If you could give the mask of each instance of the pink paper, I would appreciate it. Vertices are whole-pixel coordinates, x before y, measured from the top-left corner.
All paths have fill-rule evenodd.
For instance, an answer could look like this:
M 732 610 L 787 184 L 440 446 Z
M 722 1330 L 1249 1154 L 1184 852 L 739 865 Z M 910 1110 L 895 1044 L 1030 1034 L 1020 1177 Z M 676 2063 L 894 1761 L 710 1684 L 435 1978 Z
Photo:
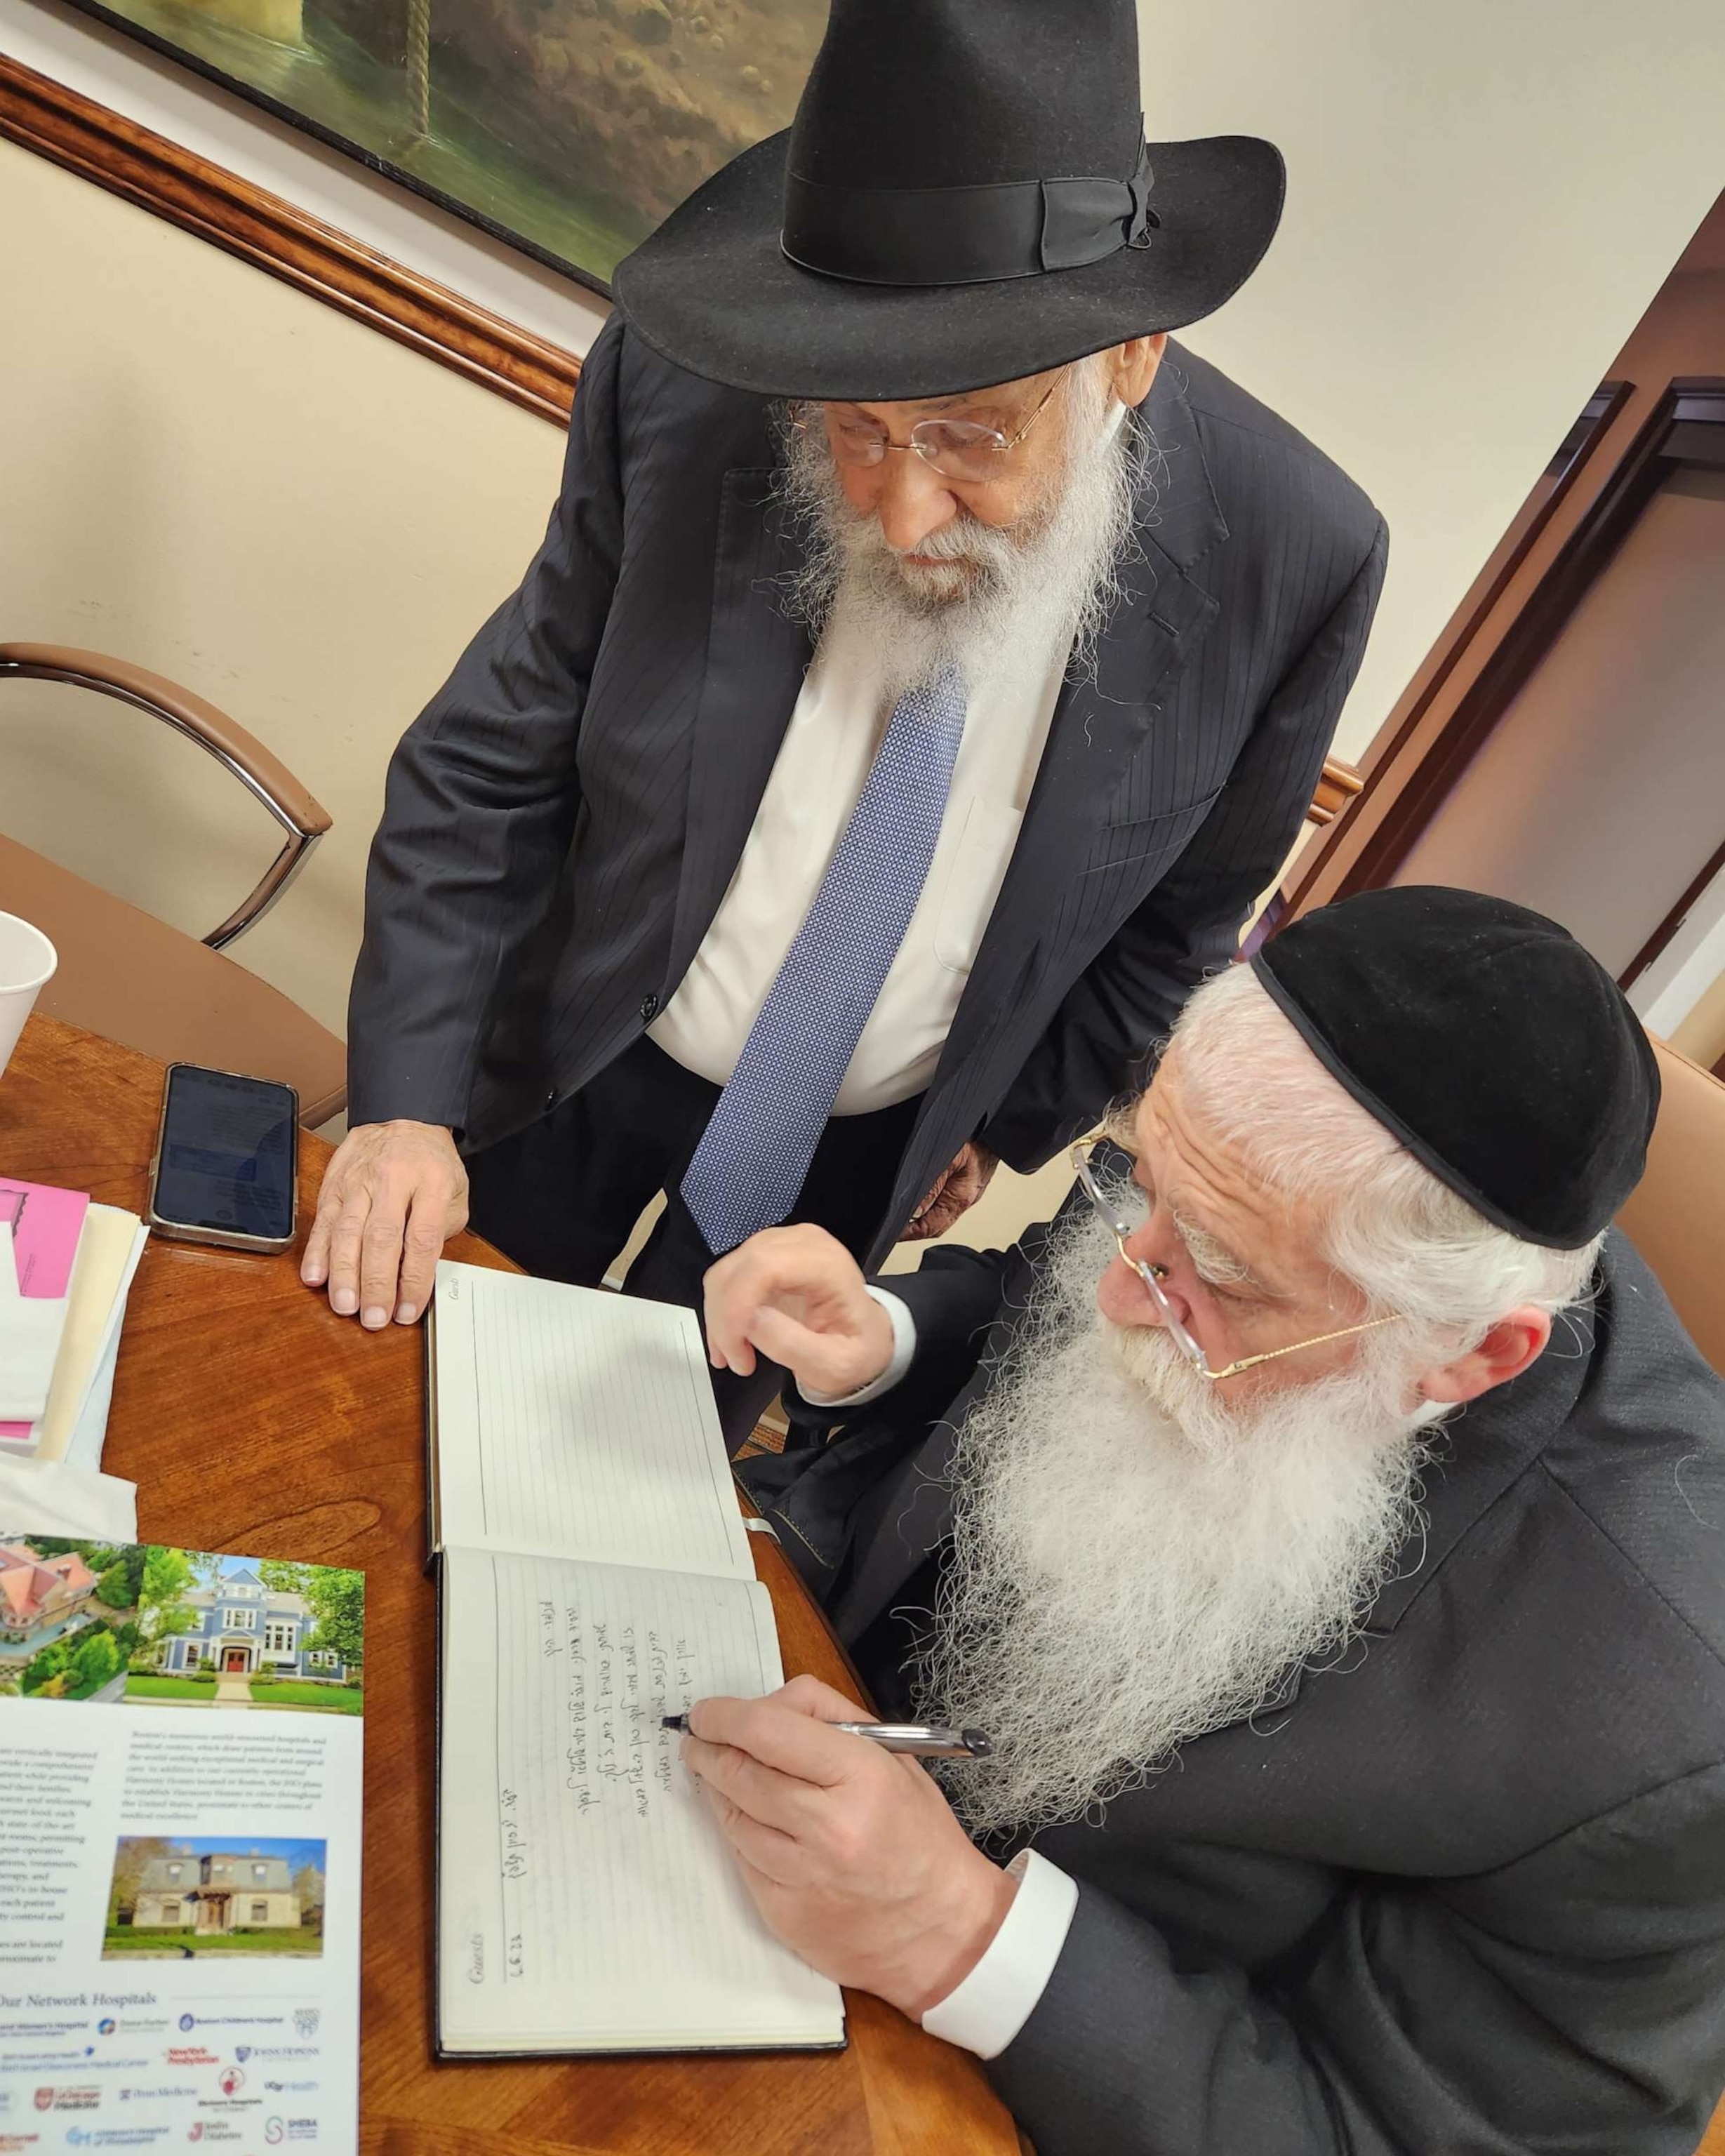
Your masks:
M 31 1297 L 52 1298 L 66 1295 L 90 1199 L 88 1194 L 0 1178 L 0 1219 L 12 1226 L 14 1260 L 21 1294 Z M 0 1421 L 0 1440 L 28 1440 L 33 1429 L 28 1423 Z

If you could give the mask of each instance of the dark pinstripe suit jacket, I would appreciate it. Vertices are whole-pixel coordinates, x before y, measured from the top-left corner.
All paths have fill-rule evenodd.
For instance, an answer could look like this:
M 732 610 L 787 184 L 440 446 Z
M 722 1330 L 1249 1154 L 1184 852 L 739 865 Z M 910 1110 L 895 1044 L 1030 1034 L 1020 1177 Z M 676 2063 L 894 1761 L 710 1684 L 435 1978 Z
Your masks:
M 1072 1928 L 1041 2001 L 989 2071 L 1042 2156 L 1690 2156 L 1725 2078 L 1725 1387 L 1706 1366 L 1638 1253 L 1614 1231 L 1589 1303 L 1523 1375 L 1478 1399 L 1449 1427 L 1425 1475 L 1422 1520 L 1348 1652 L 1295 1675 L 1275 1708 L 1189 1743 L 1174 1765 L 1085 1819 L 1033 1836 L 1081 1889 Z M 1043 1233 L 1008 1254 L 942 1248 L 887 1284 L 913 1308 L 917 1355 L 897 1389 L 851 1411 L 796 1407 L 803 1445 L 738 1464 L 888 1717 L 909 1710 L 903 1661 L 950 1543 L 953 1432 L 999 1375 L 1034 1291 Z
M 395 752 L 367 876 L 365 936 L 350 1011 L 352 1119 L 405 1116 L 458 1127 L 472 1148 L 497 1140 L 579 1087 L 635 1040 L 680 981 L 716 911 L 740 855 L 812 652 L 777 602 L 774 583 L 798 562 L 797 541 L 769 496 L 774 454 L 768 403 L 696 379 L 652 354 L 616 313 L 594 345 L 580 377 L 562 495 L 521 588 L 491 617 Z M 1173 346 L 1141 413 L 1161 452 L 1140 507 L 1142 560 L 1101 644 L 1096 681 L 1065 688 L 1012 864 L 880 1225 L 882 1251 L 937 1175 L 974 1134 L 1018 1168 L 1037 1166 L 1122 1089 L 1195 980 L 1224 960 L 1296 833 L 1364 642 L 1384 571 L 1386 528 L 1364 495 L 1311 444 L 1214 369 Z

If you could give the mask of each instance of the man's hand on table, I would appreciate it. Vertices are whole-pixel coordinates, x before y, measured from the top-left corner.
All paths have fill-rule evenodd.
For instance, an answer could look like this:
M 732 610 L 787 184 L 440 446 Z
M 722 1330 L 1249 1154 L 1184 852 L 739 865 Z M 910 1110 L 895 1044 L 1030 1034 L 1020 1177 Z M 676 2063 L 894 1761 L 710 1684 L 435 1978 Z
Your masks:
M 760 1353 L 785 1366 L 806 1398 L 843 1399 L 868 1386 L 888 1368 L 895 1349 L 892 1322 L 885 1309 L 868 1293 L 862 1272 L 847 1250 L 825 1230 L 810 1224 L 761 1230 L 712 1266 L 705 1278 L 705 1322 L 710 1358 L 715 1368 L 750 1375 Z
M 351 1131 L 329 1161 L 300 1267 L 302 1281 L 315 1288 L 327 1283 L 331 1308 L 341 1317 L 358 1313 L 367 1327 L 413 1322 L 423 1314 L 433 1290 L 437 1264 L 445 1242 L 466 1224 L 468 1178 L 448 1127 L 397 1121 L 358 1127 Z
M 826 1728 L 828 1722 L 872 1718 L 834 1689 L 804 1675 L 762 1700 L 709 1699 L 695 1705 L 681 1751 L 737 1856 L 745 1883 L 770 1930 L 814 1969 L 843 1984 L 872 1992 L 915 2020 L 947 1997 L 980 1961 L 1009 1909 L 1017 1883 L 976 1850 L 937 1784 L 916 1760 L 888 1753 L 867 1739 Z

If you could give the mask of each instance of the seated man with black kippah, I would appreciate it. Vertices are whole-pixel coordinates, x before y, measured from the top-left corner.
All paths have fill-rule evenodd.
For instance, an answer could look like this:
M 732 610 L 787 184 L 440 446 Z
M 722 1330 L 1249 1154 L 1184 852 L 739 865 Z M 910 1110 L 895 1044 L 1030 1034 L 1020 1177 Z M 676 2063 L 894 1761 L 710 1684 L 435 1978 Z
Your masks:
M 765 1701 L 701 1702 L 686 1750 L 768 1923 L 818 1967 L 979 2053 L 1041 2156 L 1691 2156 L 1725 2076 L 1725 1392 L 1612 1218 L 1641 1174 L 1659 1086 L 1647 1040 L 1604 969 L 1553 922 L 1473 893 L 1404 887 L 1315 912 L 1194 992 L 1130 1127 L 1130 1153 L 1098 1153 L 1060 1221 L 1004 1255 L 937 1251 L 919 1274 L 870 1286 L 842 1249 L 813 1227 L 768 1230 L 712 1269 L 706 1313 L 715 1358 L 783 1361 L 803 1393 L 792 1448 L 740 1471 L 833 1617 L 880 1711 L 984 1728 L 993 1756 L 925 1769 L 824 1724 L 860 1710 L 808 1679 Z

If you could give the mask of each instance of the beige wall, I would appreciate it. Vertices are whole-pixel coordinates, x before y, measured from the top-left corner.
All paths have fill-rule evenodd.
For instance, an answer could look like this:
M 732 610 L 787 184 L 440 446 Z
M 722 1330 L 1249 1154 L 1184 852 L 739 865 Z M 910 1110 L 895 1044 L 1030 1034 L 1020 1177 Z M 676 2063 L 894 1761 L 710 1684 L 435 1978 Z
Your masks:
M 390 746 L 485 613 L 511 589 L 536 543 L 558 477 L 562 431 L 197 239 L 10 144 L 0 143 L 0 283 L 11 326 L 0 345 L 5 509 L 0 518 L 0 635 L 88 646 L 139 661 L 203 693 L 264 739 L 326 806 L 336 821 L 298 885 L 235 953 L 339 1031 L 358 937 L 362 871 Z M 274 824 L 205 758 L 125 706 L 64 687 L 14 684 L 0 693 L 0 828 L 200 934 L 220 920 L 274 850 Z
M 91 644 L 154 665 L 227 706 L 282 755 L 335 814 L 337 827 L 291 898 L 238 952 L 329 1023 L 339 1025 L 358 930 L 361 868 L 391 743 L 484 613 L 510 588 L 536 542 L 555 485 L 562 439 L 550 426 L 101 192 L 0 143 L 0 283 L 16 332 L 0 341 L 7 514 L 0 521 L 0 634 Z M 1193 341 L 1311 433 L 1369 487 L 1395 527 L 1390 583 L 1367 670 L 1343 722 L 1343 750 L 1358 753 L 1717 192 L 1725 112 L 1725 13 L 1712 0 L 1652 0 L 1630 32 L 1596 0 L 1452 0 L 1442 9 L 1220 0 L 1208 8 L 1146 8 L 1146 104 L 1153 134 L 1255 129 L 1282 141 L 1293 169 L 1287 223 L 1258 279 Z M 172 742 L 143 741 L 131 715 L 51 690 L 7 696 L 0 826 L 193 928 L 217 919 L 269 845 L 266 827 L 241 838 L 229 797 Z M 38 0 L 0 0 L 0 45 L 187 139 L 203 125 L 266 182 L 340 192 L 347 169 L 130 44 Z M 396 232 L 392 249 L 495 300 L 497 259 L 463 256 L 446 220 L 422 245 L 408 198 L 374 188 L 347 222 Z M 1004 1183 L 983 1233 L 1009 1235 L 1028 1200 Z M 578 346 L 591 311 L 562 316 Z M 522 293 L 522 318 L 557 303 Z

